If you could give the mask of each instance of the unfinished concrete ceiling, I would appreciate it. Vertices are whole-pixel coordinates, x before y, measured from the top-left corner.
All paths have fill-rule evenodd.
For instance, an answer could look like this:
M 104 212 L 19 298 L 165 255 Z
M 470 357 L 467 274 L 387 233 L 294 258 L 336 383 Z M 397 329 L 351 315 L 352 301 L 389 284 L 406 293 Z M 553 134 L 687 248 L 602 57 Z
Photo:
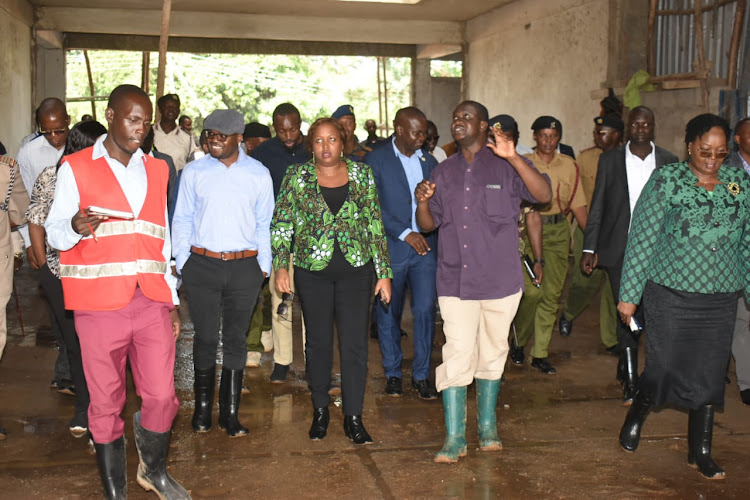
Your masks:
M 262 0 L 172 0 L 172 12 L 202 12 L 251 14 L 281 16 L 301 16 L 309 18 L 350 18 L 361 19 L 364 23 L 369 19 L 459 22 L 468 20 L 500 6 L 510 3 L 516 0 L 423 0 L 413 5 L 405 5 L 371 2 L 360 2 L 333 0 L 286 0 L 280 1 Z M 34 7 L 90 9 L 147 10 L 161 9 L 161 2 L 156 0 L 98 0 L 94 3 L 90 0 L 28 0 Z M 359 26 L 337 27 L 333 29 L 357 30 Z

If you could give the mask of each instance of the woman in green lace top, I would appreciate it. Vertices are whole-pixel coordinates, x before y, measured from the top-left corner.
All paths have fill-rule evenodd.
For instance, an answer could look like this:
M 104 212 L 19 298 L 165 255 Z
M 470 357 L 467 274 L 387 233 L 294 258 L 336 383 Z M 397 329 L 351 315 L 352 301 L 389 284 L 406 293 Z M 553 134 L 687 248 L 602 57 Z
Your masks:
M 302 307 L 306 330 L 306 374 L 311 391 L 314 411 L 309 437 L 318 441 L 326 436 L 329 419 L 329 395 L 333 350 L 334 320 L 338 331 L 342 373 L 342 392 L 345 435 L 356 444 L 369 444 L 373 442 L 363 425 L 361 417 L 367 372 L 369 308 L 371 302 L 373 266 L 377 277 L 375 292 L 386 305 L 390 300 L 392 273 L 376 187 L 369 166 L 345 159 L 343 155 L 344 131 L 335 119 L 321 118 L 311 126 L 307 139 L 313 159 L 303 165 L 290 166 L 282 183 L 271 225 L 276 290 L 291 294 L 290 280 L 288 271 L 289 255 L 293 250 L 295 284 Z
M 646 366 L 640 378 L 639 387 L 620 434 L 620 443 L 625 451 L 632 452 L 638 447 L 642 425 L 651 407 L 669 405 L 687 408 L 689 412 L 688 435 L 688 463 L 708 479 L 724 478 L 724 472 L 711 458 L 711 448 L 714 406 L 723 406 L 726 368 L 729 361 L 737 303 L 737 291 L 749 291 L 748 275 L 750 260 L 750 179 L 743 169 L 731 168 L 721 164 L 728 154 L 729 127 L 727 121 L 710 113 L 694 117 L 687 125 L 685 139 L 689 155 L 688 161 L 663 166 L 655 171 L 643 190 L 634 210 L 624 263 L 618 308 L 622 321 L 629 323 L 638 303 L 642 301 L 645 314 Z

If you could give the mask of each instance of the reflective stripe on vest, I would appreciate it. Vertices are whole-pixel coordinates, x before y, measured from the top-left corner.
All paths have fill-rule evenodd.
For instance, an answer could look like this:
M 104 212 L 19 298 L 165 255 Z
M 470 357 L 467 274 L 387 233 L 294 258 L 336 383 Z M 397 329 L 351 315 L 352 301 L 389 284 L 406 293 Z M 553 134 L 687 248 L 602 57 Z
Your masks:
M 139 273 L 146 273 L 165 274 L 167 270 L 167 262 L 142 260 L 138 260 L 135 262 L 115 263 L 111 263 L 96 265 L 60 265 L 60 278 L 67 278 L 93 279 L 97 278 L 120 276 L 135 276 Z
M 124 221 L 120 221 L 106 222 L 99 225 L 95 232 L 97 238 L 130 234 L 138 234 L 158 238 L 162 240 L 166 237 L 166 231 L 165 227 L 143 220 L 128 220 Z M 81 239 L 94 239 L 90 235 Z

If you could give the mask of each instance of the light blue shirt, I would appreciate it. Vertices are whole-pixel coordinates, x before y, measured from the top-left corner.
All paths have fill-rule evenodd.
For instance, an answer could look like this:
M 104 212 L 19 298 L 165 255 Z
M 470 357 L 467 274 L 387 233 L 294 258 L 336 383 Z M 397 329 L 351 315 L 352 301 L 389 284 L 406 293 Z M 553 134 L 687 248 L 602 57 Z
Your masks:
M 744 171 L 745 170 L 749 175 L 750 173 L 750 164 L 748 164 L 748 163 L 740 152 L 738 152 L 738 155 L 742 163 Z
M 182 173 L 172 227 L 173 237 L 173 251 L 179 273 L 190 255 L 190 246 L 196 246 L 215 252 L 226 252 L 257 249 L 259 266 L 264 273 L 270 274 L 271 266 L 270 223 L 274 208 L 274 197 L 271 177 L 268 170 L 262 163 L 248 156 L 240 149 L 237 161 L 228 167 L 212 156 L 207 155 L 186 165 Z
M 392 141 L 392 145 L 395 155 L 400 161 L 406 175 L 410 193 L 412 205 L 412 227 L 403 231 L 399 236 L 400 240 L 404 241 L 406 236 L 412 232 L 420 232 L 419 228 L 417 224 L 415 215 L 417 206 L 414 193 L 417 185 L 423 180 L 423 173 L 421 164 L 422 160 L 422 153 L 421 149 L 416 151 L 411 157 L 407 157 L 399 151 L 395 144 L 395 136 Z

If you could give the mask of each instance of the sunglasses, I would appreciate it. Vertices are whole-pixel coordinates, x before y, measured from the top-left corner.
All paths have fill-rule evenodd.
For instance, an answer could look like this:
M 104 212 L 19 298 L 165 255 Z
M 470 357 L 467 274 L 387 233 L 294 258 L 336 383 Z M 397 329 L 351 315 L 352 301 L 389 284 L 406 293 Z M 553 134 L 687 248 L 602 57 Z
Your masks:
M 61 129 L 51 130 L 47 131 L 40 129 L 39 130 L 40 135 L 47 137 L 59 135 L 63 135 L 68 132 L 68 128 L 63 128 Z
M 221 142 L 226 142 L 229 136 L 231 135 L 235 135 L 236 134 L 231 134 L 229 135 L 221 133 L 216 133 L 210 130 L 206 132 L 206 137 L 209 139 L 214 139 L 214 138 Z
M 698 154 L 701 158 L 708 159 L 714 157 L 719 160 L 722 160 L 731 154 L 727 151 L 715 151 L 700 149 L 698 149 Z
M 281 316 L 285 316 L 289 312 L 289 308 L 291 304 L 294 294 L 292 293 L 288 293 L 284 292 L 282 295 L 282 301 L 277 308 L 277 315 Z

